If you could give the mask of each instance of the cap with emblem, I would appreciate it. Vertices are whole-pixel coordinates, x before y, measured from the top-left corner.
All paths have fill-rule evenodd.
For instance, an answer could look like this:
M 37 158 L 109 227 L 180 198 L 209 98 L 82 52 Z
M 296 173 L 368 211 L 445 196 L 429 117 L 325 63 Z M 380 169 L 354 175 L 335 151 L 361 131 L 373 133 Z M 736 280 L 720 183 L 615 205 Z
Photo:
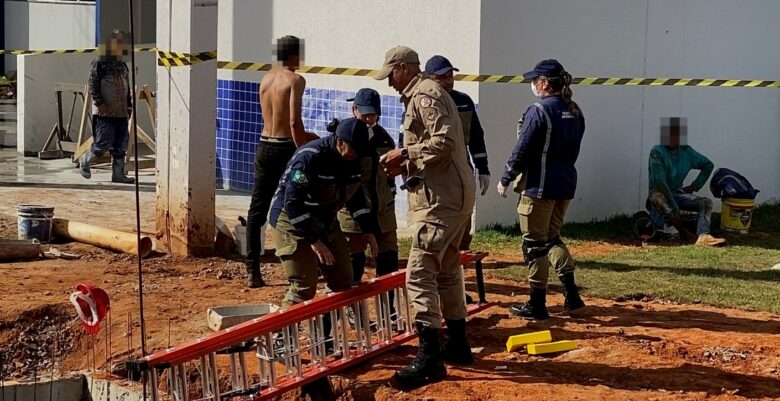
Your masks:
M 548 77 L 561 77 L 565 71 L 564 67 L 555 59 L 546 59 L 548 60 L 543 60 L 536 64 L 533 70 L 523 74 L 524 79 L 535 79 L 541 76 Z
M 412 49 L 406 46 L 396 46 L 386 52 L 382 69 L 377 72 L 373 77 L 377 80 L 384 80 L 390 75 L 394 67 L 402 63 L 413 64 L 420 64 L 418 54 Z
M 361 88 L 353 98 L 347 99 L 348 102 L 352 101 L 361 114 L 372 114 L 381 115 L 381 99 L 379 94 L 376 90 L 368 88 Z
M 357 154 L 366 154 L 369 148 L 368 131 L 367 125 L 362 121 L 355 118 L 348 118 L 341 121 L 336 129 L 335 136 L 339 139 L 349 144 Z
M 459 69 L 454 67 L 451 63 L 446 57 L 439 55 L 435 55 L 428 60 L 425 65 L 425 70 L 426 74 L 431 75 L 442 75 L 450 71 L 459 71 Z

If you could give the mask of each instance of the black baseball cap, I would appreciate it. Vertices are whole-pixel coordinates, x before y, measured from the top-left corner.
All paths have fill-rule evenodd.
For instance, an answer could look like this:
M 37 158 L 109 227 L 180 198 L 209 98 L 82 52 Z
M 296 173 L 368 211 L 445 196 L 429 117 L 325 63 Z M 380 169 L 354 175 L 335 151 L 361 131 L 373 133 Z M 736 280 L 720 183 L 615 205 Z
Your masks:
M 355 118 L 348 118 L 341 121 L 336 129 L 335 133 L 336 137 L 349 144 L 357 154 L 367 154 L 369 149 L 368 126 L 362 121 Z
M 535 79 L 541 76 L 548 77 L 561 77 L 565 71 L 564 67 L 555 59 L 546 59 L 548 60 L 543 60 L 536 64 L 533 70 L 523 74 L 523 79 Z
M 356 93 L 354 97 L 346 100 L 353 102 L 356 107 L 361 114 L 372 114 L 381 115 L 381 98 L 379 94 L 376 90 L 368 88 L 362 88 Z
M 459 71 L 459 69 L 454 67 L 450 61 L 445 57 L 441 55 L 435 55 L 426 62 L 425 66 L 425 70 L 426 74 L 431 75 L 442 75 L 450 71 Z

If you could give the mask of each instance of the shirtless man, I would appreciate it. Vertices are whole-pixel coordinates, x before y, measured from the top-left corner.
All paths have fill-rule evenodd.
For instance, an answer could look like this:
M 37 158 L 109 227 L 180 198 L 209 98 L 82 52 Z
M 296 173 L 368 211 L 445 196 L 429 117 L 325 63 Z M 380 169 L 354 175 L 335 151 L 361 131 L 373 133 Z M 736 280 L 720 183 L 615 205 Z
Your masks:
M 266 222 L 271 200 L 286 167 L 296 149 L 310 140 L 318 137 L 314 134 L 305 132 L 301 114 L 302 98 L 305 86 L 305 79 L 296 73 L 303 59 L 303 40 L 293 36 L 286 36 L 277 40 L 273 50 L 279 64 L 268 72 L 263 78 L 260 84 L 261 111 L 263 115 L 264 126 L 255 160 L 255 181 L 247 221 L 247 256 L 246 260 L 247 282 L 250 289 L 265 286 L 260 270 L 261 229 Z

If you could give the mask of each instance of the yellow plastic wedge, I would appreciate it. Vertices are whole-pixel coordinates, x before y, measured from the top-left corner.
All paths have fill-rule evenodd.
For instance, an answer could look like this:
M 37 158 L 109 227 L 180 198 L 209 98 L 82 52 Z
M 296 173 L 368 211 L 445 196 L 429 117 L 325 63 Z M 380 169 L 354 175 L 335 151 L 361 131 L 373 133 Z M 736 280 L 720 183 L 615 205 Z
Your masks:
M 566 340 L 562 341 L 545 343 L 540 343 L 528 344 L 527 349 L 529 355 L 536 355 L 550 353 L 554 353 L 572 350 L 576 348 L 575 342 L 570 340 Z
M 552 339 L 551 333 L 549 330 L 543 331 L 516 335 L 509 337 L 506 344 L 507 352 L 513 352 L 517 350 L 526 345 L 536 343 L 549 343 Z

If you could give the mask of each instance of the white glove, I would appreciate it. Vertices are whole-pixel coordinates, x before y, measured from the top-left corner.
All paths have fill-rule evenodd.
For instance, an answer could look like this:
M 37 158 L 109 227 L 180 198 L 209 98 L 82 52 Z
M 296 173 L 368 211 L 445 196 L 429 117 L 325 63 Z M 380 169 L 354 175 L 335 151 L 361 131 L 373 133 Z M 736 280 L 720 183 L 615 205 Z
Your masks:
M 478 178 L 481 191 L 481 195 L 483 196 L 487 193 L 490 183 L 490 176 L 488 175 L 479 175 Z
M 505 198 L 507 197 L 507 193 L 508 187 L 501 185 L 503 184 L 499 181 L 497 185 L 497 189 L 498 193 L 501 197 Z

